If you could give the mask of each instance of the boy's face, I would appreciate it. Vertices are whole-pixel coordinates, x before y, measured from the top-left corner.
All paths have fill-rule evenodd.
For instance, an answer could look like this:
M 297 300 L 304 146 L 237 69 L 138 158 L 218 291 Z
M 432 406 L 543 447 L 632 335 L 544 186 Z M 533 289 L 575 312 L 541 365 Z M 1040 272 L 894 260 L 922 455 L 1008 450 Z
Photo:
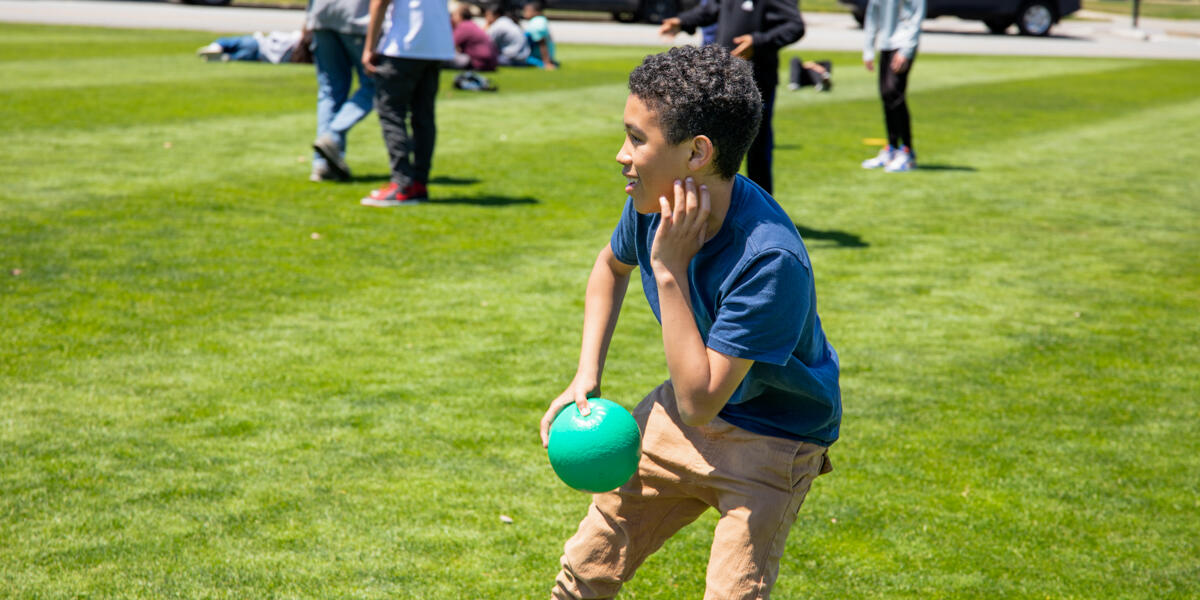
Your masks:
M 688 173 L 687 163 L 691 155 L 690 145 L 686 141 L 673 145 L 668 142 L 655 114 L 636 96 L 630 94 L 624 112 L 625 140 L 616 157 L 617 162 L 623 166 L 622 172 L 628 181 L 625 191 L 633 200 L 635 209 L 643 215 L 662 211 L 658 199 L 664 195 L 671 202 L 674 197 L 673 184 L 676 179 L 682 180 Z

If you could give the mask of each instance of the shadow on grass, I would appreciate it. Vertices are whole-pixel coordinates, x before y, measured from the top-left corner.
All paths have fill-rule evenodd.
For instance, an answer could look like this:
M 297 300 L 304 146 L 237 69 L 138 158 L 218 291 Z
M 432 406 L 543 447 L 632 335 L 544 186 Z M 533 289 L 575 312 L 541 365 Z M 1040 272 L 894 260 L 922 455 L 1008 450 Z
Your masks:
M 428 185 L 472 185 L 480 182 L 478 178 L 443 176 L 432 177 Z M 337 183 L 381 183 L 390 181 L 390 174 L 368 174 L 370 175 L 353 176 L 347 181 Z
M 464 177 L 439 176 L 431 178 L 429 185 L 470 185 L 481 182 L 478 178 Z
M 949 171 L 972 172 L 977 172 L 976 168 L 968 166 L 939 164 L 928 164 L 922 163 L 917 165 L 917 170 L 926 171 Z
M 536 199 L 528 196 L 522 197 L 514 197 L 490 195 L 486 196 L 470 197 L 451 197 L 443 198 L 439 197 L 435 194 L 432 198 L 423 202 L 432 205 L 472 205 L 490 207 L 537 204 L 540 202 Z
M 836 230 L 831 230 L 825 231 L 812 229 L 794 222 L 794 225 L 801 236 L 806 242 L 817 240 L 831 241 L 835 246 L 845 248 L 864 248 L 869 247 L 869 244 L 863 241 L 859 235 Z

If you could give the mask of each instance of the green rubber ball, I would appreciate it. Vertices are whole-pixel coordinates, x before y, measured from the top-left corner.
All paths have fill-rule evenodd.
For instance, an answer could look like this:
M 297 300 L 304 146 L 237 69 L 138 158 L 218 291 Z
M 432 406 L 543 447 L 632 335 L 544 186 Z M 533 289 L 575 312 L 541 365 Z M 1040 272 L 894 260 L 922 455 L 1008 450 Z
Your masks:
M 582 416 L 574 403 L 568 405 L 557 415 L 550 428 L 548 446 L 549 459 L 554 471 L 561 480 L 572 488 L 593 493 L 607 492 L 620 487 L 636 472 L 640 457 L 640 432 L 634 417 L 621 406 L 607 399 L 589 399 L 590 415 Z

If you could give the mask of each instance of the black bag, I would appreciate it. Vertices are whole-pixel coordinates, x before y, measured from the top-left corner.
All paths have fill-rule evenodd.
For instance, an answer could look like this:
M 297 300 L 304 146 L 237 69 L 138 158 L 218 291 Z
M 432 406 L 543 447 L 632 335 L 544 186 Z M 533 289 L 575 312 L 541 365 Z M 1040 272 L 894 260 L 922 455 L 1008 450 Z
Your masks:
M 472 71 L 466 71 L 456 76 L 453 82 L 454 88 L 466 91 L 486 91 L 493 92 L 498 90 L 497 86 L 484 76 Z

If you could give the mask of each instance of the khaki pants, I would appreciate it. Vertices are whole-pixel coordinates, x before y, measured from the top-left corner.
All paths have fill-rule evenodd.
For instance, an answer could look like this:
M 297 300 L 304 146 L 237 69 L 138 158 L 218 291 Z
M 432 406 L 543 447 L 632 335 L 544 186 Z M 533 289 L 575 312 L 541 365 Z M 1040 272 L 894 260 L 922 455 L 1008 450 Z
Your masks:
M 679 417 L 670 381 L 659 386 L 636 407 L 633 413 L 643 433 L 642 456 L 637 473 L 618 490 L 596 495 L 576 534 L 567 541 L 552 599 L 601 599 L 614 597 L 645 559 L 675 533 L 713 506 L 720 514 L 708 563 L 705 600 L 767 599 L 774 584 L 790 527 L 814 478 L 831 470 L 825 446 L 756 434 L 734 426 L 719 418 L 701 427 L 685 426 Z

